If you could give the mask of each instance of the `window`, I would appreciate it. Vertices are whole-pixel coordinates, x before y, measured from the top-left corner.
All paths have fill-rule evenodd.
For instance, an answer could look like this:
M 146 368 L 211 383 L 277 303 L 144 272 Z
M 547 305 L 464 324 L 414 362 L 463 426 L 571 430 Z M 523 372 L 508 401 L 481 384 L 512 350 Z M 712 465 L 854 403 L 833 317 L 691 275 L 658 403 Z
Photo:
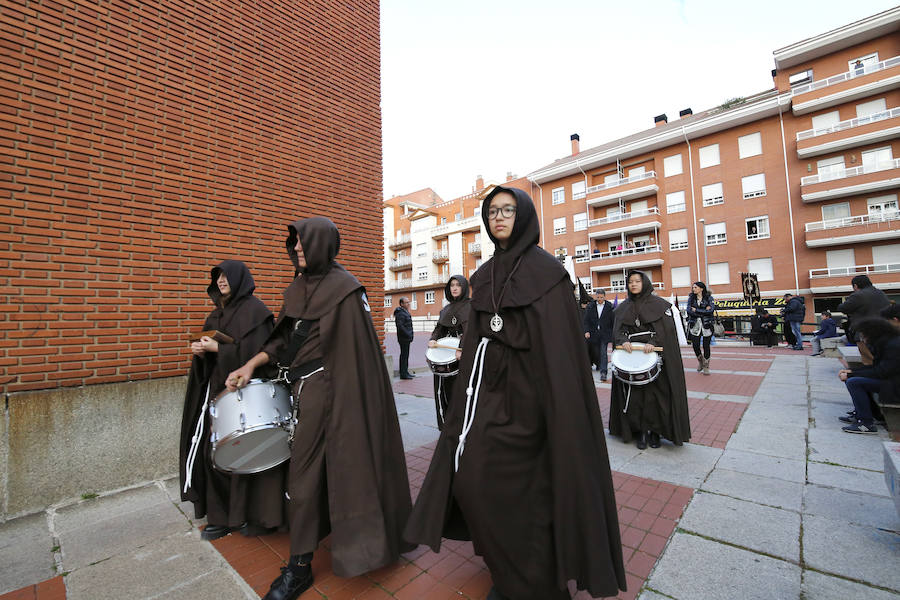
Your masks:
M 682 212 L 686 210 L 685 195 L 685 191 L 678 191 L 666 195 L 667 214 Z
M 848 61 L 848 71 L 852 73 L 854 77 L 859 76 L 871 71 L 871 68 L 878 63 L 878 52 L 852 59 Z
M 876 246 L 872 246 L 873 264 L 878 265 L 886 265 L 890 264 L 895 265 L 900 262 L 900 244 L 889 244 L 891 245 Z
M 565 202 L 565 187 L 560 187 L 552 190 L 552 204 L 555 205 L 561 204 Z
M 427 255 L 427 243 L 420 243 L 416 245 L 416 249 L 417 257 L 419 258 L 423 257 Z
M 876 215 L 880 216 L 886 213 L 893 213 L 898 211 L 898 206 L 897 195 L 887 195 L 868 199 L 867 204 L 868 213 L 871 217 Z
M 683 172 L 682 163 L 682 158 L 681 154 L 674 155 L 664 158 L 664 176 L 668 177 L 681 174 Z
M 724 203 L 723 186 L 721 182 L 709 184 L 702 187 L 703 206 L 706 207 Z
M 423 268 L 418 270 L 417 277 L 419 281 L 427 280 L 428 278 L 429 273 L 428 272 L 428 268 Z
M 812 129 L 817 130 L 823 130 L 832 127 L 840 122 L 839 111 L 833 111 L 824 114 L 812 117 Z
M 435 302 L 435 292 L 433 291 L 426 291 L 425 294 L 425 304 L 434 304 Z
M 795 73 L 789 76 L 789 83 L 790 87 L 793 87 L 813 82 L 813 70 L 809 69 L 801 72 Z
M 583 199 L 585 196 L 586 189 L 586 185 L 584 181 L 579 181 L 572 184 L 572 196 L 574 200 Z
M 699 150 L 699 157 L 700 169 L 720 164 L 719 145 L 717 144 L 713 144 L 708 146 L 702 147 Z
M 462 219 L 463 213 L 461 212 L 457 212 L 454 216 L 454 221 L 459 221 Z
M 669 231 L 669 242 L 670 250 L 679 250 L 688 248 L 688 237 L 687 228 L 674 230 Z
M 387 309 L 388 308 L 392 306 L 392 296 L 388 295 L 384 295 L 384 305 Z
M 770 236 L 768 215 L 746 219 L 745 223 L 746 231 L 746 239 L 749 240 L 763 239 L 771 237 Z
M 554 235 L 561 235 L 566 233 L 566 217 L 560 217 L 553 220 Z
M 592 292 L 592 276 L 586 276 L 584 277 L 578 277 L 579 281 L 585 288 L 588 292 Z
M 623 291 L 626 287 L 625 276 L 623 275 L 610 275 L 610 291 Z
M 863 172 L 867 173 L 890 168 L 893 166 L 892 159 L 892 155 L 891 146 L 863 152 L 862 153 Z
M 618 206 L 614 206 L 607 208 L 606 213 L 607 218 L 622 214 L 622 209 L 621 207 L 617 205 Z
M 416 310 L 417 308 L 417 296 L 416 292 L 411 292 L 410 306 L 412 310 Z
M 720 263 L 710 263 L 708 266 L 709 280 L 707 283 L 710 285 L 717 285 L 730 284 L 729 263 L 727 262 Z
M 856 105 L 856 112 L 857 118 L 861 120 L 868 118 L 867 122 L 871 122 L 883 119 L 888 117 L 886 113 L 887 110 L 885 97 Z
M 707 224 L 704 228 L 707 246 L 719 245 L 727 243 L 726 226 L 725 222 L 715 223 Z
M 819 177 L 819 181 L 826 181 L 841 177 L 844 173 L 844 160 L 843 156 L 838 156 L 817 161 L 817 172 Z
M 848 202 L 841 203 L 822 206 L 822 217 L 825 221 L 845 218 L 850 216 L 850 208 Z
M 853 249 L 839 250 L 826 251 L 826 266 L 830 271 L 829 275 L 845 275 L 849 274 L 850 269 L 855 266 L 855 254 Z
M 741 159 L 762 154 L 761 139 L 761 134 L 757 132 L 738 138 L 739 152 L 739 158 Z
M 766 195 L 765 175 L 762 173 L 748 176 L 742 178 L 742 186 L 743 198 L 747 199 Z
M 441 217 L 441 223 L 442 225 L 447 223 L 447 218 L 445 217 Z
M 758 281 L 770 281 L 774 280 L 774 275 L 772 258 L 762 258 L 758 259 L 750 259 L 748 262 L 748 272 L 757 274 Z
M 587 229 L 588 225 L 588 218 L 586 212 L 574 214 L 573 221 L 573 227 L 574 231 L 581 231 Z
M 648 206 L 648 200 L 633 201 L 628 207 L 630 213 L 634 215 L 640 215 L 646 213 Z
M 692 285 L 690 268 L 688 265 L 683 267 L 673 267 L 671 270 L 671 275 L 672 285 L 674 288 L 685 287 L 689 287 Z
M 582 245 L 575 245 L 575 257 L 578 258 L 587 256 L 589 253 L 589 244 L 584 244 Z

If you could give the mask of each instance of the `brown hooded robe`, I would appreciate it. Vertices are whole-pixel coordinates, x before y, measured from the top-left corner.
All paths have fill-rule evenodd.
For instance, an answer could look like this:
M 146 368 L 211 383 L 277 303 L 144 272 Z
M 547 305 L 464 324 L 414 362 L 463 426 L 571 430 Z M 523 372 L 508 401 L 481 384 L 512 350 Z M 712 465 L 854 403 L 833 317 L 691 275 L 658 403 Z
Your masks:
M 652 431 L 678 445 L 689 440 L 691 436 L 684 369 L 671 304 L 654 294 L 651 280 L 644 272 L 635 270 L 628 273 L 629 279 L 632 274 L 640 274 L 644 283 L 641 292 L 635 296 L 628 291 L 628 298 L 615 308 L 614 341 L 617 346 L 629 340 L 629 335 L 648 330 L 652 335 L 633 339 L 634 342 L 646 342 L 663 348 L 661 373 L 654 381 L 646 385 L 631 385 L 627 414 L 623 412 L 626 402 L 627 386 L 614 377 L 612 385 L 609 430 L 611 435 L 621 436 L 624 442 L 631 442 L 634 433 L 642 431 Z
M 261 473 L 246 475 L 232 475 L 213 469 L 209 455 L 210 415 L 205 415 L 199 450 L 192 470 L 191 487 L 184 493 L 187 456 L 209 384 L 209 405 L 225 388 L 225 379 L 230 372 L 238 368 L 257 353 L 273 329 L 273 314 L 253 293 L 255 286 L 251 273 L 242 261 L 226 260 L 211 270 L 211 282 L 206 291 L 216 307 L 206 319 L 202 330 L 219 330 L 234 339 L 234 343 L 220 343 L 217 351 L 193 357 L 184 404 L 180 443 L 180 486 L 182 499 L 193 502 L 197 519 L 206 516 L 209 524 L 236 527 L 246 522 L 268 528 L 279 527 L 285 523 L 283 498 L 286 463 Z M 220 272 L 225 274 L 232 293 L 224 306 L 217 282 Z
M 484 557 L 498 592 L 516 600 L 553 600 L 568 597 L 567 582 L 572 581 L 595 596 L 613 596 L 626 585 L 614 493 L 600 411 L 570 281 L 559 262 L 537 246 L 539 227 L 531 198 L 522 190 L 497 187 L 483 202 L 482 219 L 490 232 L 487 215 L 492 197 L 501 191 L 513 194 L 517 201 L 516 219 L 506 250 L 497 246 L 494 256 L 472 276 L 474 290 L 459 376 L 465 384 L 456 387 L 444 427 L 404 536 L 439 551 L 442 537 L 472 539 L 476 553 Z M 455 456 L 467 407 L 466 391 L 473 369 L 476 349 L 483 337 L 488 339 L 472 428 L 467 435 L 458 471 L 454 472 Z M 496 311 L 503 320 L 503 328 L 495 333 L 488 324 Z
M 399 554 L 409 549 L 400 536 L 411 507 L 409 483 L 396 408 L 381 349 L 371 319 L 369 306 L 361 283 L 334 260 L 339 250 L 339 232 L 332 222 L 322 216 L 300 220 L 289 227 L 288 252 L 299 274 L 284 292 L 284 302 L 274 332 L 262 350 L 273 360 L 279 359 L 288 345 L 291 332 L 300 319 L 311 323 L 310 333 L 294 357 L 286 357 L 286 366 L 297 367 L 320 362 L 325 369 L 293 384 L 294 399 L 299 403 L 299 420 L 292 448 L 288 485 L 291 555 L 310 553 L 331 532 L 332 569 L 340 577 L 352 577 L 397 561 Z M 307 267 L 300 268 L 294 247 L 299 236 Z
M 462 338 L 470 312 L 469 286 L 466 278 L 461 275 L 455 275 L 450 278 L 445 286 L 444 294 L 449 303 L 442 308 L 436 325 L 429 339 L 436 340 L 446 337 L 455 337 Z M 443 428 L 444 419 L 442 415 L 446 413 L 458 376 L 440 377 L 434 374 L 434 391 L 437 422 L 439 430 Z M 461 295 L 457 298 L 453 298 L 450 291 L 450 284 L 455 279 L 461 287 Z

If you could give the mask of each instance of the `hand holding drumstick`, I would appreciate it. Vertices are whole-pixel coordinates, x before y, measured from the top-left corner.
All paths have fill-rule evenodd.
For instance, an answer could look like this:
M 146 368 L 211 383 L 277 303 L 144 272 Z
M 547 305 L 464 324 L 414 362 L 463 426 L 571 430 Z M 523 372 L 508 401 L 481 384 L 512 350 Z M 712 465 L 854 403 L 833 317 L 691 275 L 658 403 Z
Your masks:
M 664 349 L 661 347 L 655 346 L 648 344 L 641 344 L 643 352 L 648 354 L 655 351 L 658 352 L 662 352 Z M 615 346 L 615 349 L 621 349 L 631 353 L 636 347 L 630 343 L 632 342 L 625 342 L 619 346 Z

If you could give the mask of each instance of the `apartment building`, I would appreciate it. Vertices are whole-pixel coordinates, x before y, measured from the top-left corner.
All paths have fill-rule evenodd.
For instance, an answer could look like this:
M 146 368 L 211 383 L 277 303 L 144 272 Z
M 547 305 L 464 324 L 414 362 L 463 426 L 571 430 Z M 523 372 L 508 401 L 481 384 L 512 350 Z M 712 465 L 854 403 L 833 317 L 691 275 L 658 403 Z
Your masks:
M 662 295 L 686 297 L 694 280 L 705 280 L 719 300 L 741 297 L 741 272 L 757 273 L 764 298 L 778 298 L 786 292 L 806 295 L 808 308 L 833 309 L 850 291 L 850 278 L 863 273 L 895 299 L 900 299 L 900 214 L 898 210 L 900 171 L 900 8 L 896 8 L 774 51 L 773 89 L 697 113 L 687 108 L 675 119 L 656 115 L 652 129 L 582 151 L 577 134 L 572 136 L 572 154 L 526 176 L 536 189 L 543 227 L 542 246 L 559 256 L 573 256 L 575 275 L 587 286 L 623 293 L 628 268 L 647 270 Z

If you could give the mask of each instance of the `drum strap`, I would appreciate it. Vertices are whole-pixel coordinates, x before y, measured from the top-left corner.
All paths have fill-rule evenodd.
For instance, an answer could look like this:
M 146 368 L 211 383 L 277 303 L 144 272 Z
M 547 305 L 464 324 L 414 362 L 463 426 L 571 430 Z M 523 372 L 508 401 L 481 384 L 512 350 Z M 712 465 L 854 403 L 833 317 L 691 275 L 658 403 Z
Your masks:
M 459 441 L 455 455 L 455 463 L 454 472 L 458 472 L 460 459 L 464 451 L 465 443 L 466 438 L 474 422 L 474 418 L 484 370 L 484 363 L 486 352 L 486 348 L 490 340 L 486 337 L 482 337 L 476 350 L 471 373 L 466 391 L 466 404 L 462 429 L 459 437 Z M 477 381 L 473 391 L 473 383 L 477 374 Z
M 208 405 L 210 391 L 210 387 L 208 383 L 204 403 L 200 412 L 194 434 L 188 454 L 186 462 L 186 475 L 183 493 L 186 493 L 191 486 L 193 465 L 194 465 L 202 434 L 204 421 Z

